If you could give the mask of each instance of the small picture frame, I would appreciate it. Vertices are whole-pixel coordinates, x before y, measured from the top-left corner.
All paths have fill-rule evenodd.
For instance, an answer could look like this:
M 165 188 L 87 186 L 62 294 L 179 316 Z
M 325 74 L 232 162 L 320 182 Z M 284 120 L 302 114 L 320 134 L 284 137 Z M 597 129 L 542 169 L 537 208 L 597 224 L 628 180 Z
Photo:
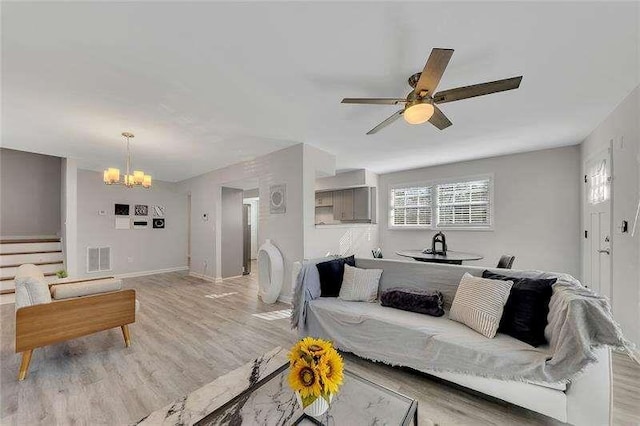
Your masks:
M 129 207 L 131 207 L 127 204 L 120 204 L 116 203 L 114 208 L 114 212 L 116 216 L 129 216 Z
M 148 221 L 144 220 L 135 220 L 134 218 L 133 223 L 133 229 L 147 229 L 148 227 Z
M 153 217 L 157 217 L 161 218 L 165 216 L 165 207 L 160 205 L 153 205 L 152 208 Z
M 270 209 L 271 214 L 286 214 L 286 184 L 279 184 L 277 185 L 271 185 L 269 193 L 270 195 L 269 199 Z
M 136 204 L 134 208 L 134 212 L 135 216 L 147 216 L 148 214 L 148 205 L 140 205 Z

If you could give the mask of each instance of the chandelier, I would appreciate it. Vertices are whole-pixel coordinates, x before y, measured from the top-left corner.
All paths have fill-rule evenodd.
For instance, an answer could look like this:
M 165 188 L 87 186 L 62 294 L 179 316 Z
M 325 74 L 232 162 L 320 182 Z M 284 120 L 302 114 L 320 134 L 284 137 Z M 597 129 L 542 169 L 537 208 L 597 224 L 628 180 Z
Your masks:
M 120 180 L 120 170 L 117 168 L 109 168 L 104 171 L 104 183 L 108 185 L 123 185 L 126 187 L 131 188 L 135 186 L 141 186 L 145 188 L 150 188 L 152 184 L 152 179 L 150 175 L 146 175 L 143 171 L 135 170 L 132 175 L 130 171 L 131 166 L 130 143 L 130 139 L 134 137 L 134 134 L 127 132 L 123 132 L 122 135 L 126 140 L 127 147 L 126 168 L 126 172 L 124 175 L 123 180 Z

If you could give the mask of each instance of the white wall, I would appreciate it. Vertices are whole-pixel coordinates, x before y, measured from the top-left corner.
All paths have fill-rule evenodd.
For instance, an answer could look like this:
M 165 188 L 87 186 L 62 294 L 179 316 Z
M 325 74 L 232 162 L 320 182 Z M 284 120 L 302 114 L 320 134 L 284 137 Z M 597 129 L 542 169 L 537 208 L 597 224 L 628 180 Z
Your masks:
M 129 189 L 117 185 L 108 186 L 103 183 L 102 174 L 93 171 L 77 170 L 77 256 L 79 276 L 100 276 L 106 273 L 86 274 L 86 247 L 110 246 L 112 251 L 112 271 L 105 274 L 130 274 L 187 267 L 187 199 L 186 194 L 179 192 L 176 184 L 158 181 L 154 181 L 152 188 L 147 190 L 140 187 Z M 115 230 L 114 203 L 131 204 L 130 217 L 134 218 L 132 209 L 134 204 L 156 205 L 165 206 L 166 229 L 152 229 L 150 222 L 148 229 Z M 152 222 L 151 210 L 147 219 Z M 105 216 L 98 213 L 102 210 L 106 211 Z
M 59 235 L 61 230 L 61 158 L 57 157 L 1 148 L 0 153 L 0 235 L 7 236 L 46 236 Z
M 232 188 L 222 187 L 221 199 L 222 203 L 221 234 L 222 247 L 224 248 L 221 253 L 221 276 L 224 278 L 238 276 L 242 275 L 243 271 L 243 190 Z
M 217 231 L 220 227 L 221 219 L 221 188 L 225 183 L 252 178 L 258 178 L 259 202 L 259 246 L 267 239 L 271 239 L 273 244 L 278 247 L 283 255 L 285 266 L 285 280 L 281 294 L 285 299 L 291 295 L 291 284 L 290 279 L 293 262 L 302 260 L 304 255 L 303 242 L 303 145 L 299 144 L 252 160 L 223 168 L 180 182 L 179 186 L 184 193 L 190 192 L 192 197 L 191 238 L 191 272 L 209 279 L 221 278 L 220 260 L 223 248 L 221 238 Z M 269 214 L 269 187 L 275 184 L 286 184 L 286 197 L 287 205 L 285 214 Z M 207 222 L 201 218 L 205 212 L 210 216 Z
M 77 216 L 78 212 L 77 205 L 77 163 L 75 159 L 63 158 L 61 165 L 61 239 L 65 265 L 65 269 L 70 277 L 77 277 L 79 268 L 77 253 Z
M 258 229 L 259 223 L 258 219 L 259 215 L 259 199 L 257 198 L 258 190 L 255 190 L 256 197 L 246 198 L 245 197 L 243 201 L 244 204 L 248 204 L 250 207 L 250 215 L 249 219 L 250 223 L 250 235 L 251 245 L 250 256 L 252 260 L 257 260 L 258 244 Z M 247 191 L 244 192 L 244 197 L 247 195 Z
M 580 162 L 579 146 L 572 146 L 424 168 L 381 175 L 379 179 L 379 218 L 380 240 L 385 258 L 401 258 L 394 253 L 399 250 L 430 247 L 434 230 L 389 230 L 388 224 L 390 184 L 416 183 L 486 174 L 494 174 L 494 229 L 490 231 L 449 230 L 445 232 L 449 249 L 483 254 L 484 259 L 469 264 L 484 266 L 495 266 L 501 254 L 512 254 L 517 257 L 513 268 L 567 272 L 579 278 L 580 272 L 580 188 L 579 184 Z
M 611 247 L 612 275 L 612 306 L 614 315 L 628 338 L 640 344 L 640 229 L 636 229 L 636 234 L 633 238 L 630 233 L 622 233 L 617 227 L 624 219 L 632 226 L 640 194 L 640 85 L 583 141 L 581 150 L 582 164 L 595 153 L 604 149 L 613 141 L 612 165 L 613 178 L 612 189 L 612 213 L 613 229 Z

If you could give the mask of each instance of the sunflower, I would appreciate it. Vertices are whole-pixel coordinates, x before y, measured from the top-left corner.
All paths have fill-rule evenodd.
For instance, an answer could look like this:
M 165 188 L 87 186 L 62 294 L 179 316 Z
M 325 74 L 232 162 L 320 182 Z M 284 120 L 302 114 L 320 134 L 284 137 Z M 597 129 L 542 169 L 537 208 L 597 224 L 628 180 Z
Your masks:
M 326 393 L 336 394 L 343 381 L 343 361 L 341 357 L 335 349 L 331 348 L 326 351 L 320 359 L 318 364 L 318 368 L 323 385 L 323 391 Z
M 302 398 L 313 397 L 318 397 L 322 392 L 322 388 L 320 382 L 320 376 L 317 368 L 303 358 L 301 358 L 290 368 L 289 383 L 292 389 L 299 392 Z
M 306 337 L 295 344 L 289 353 L 288 356 L 292 366 L 299 358 L 305 358 L 309 363 L 313 360 L 317 361 L 324 353 L 332 347 L 330 342 L 320 339 L 310 337 Z

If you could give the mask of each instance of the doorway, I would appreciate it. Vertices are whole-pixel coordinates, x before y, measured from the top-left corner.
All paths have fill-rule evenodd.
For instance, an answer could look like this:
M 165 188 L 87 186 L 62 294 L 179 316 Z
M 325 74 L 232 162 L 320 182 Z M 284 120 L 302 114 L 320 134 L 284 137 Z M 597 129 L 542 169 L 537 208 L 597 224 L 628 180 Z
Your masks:
M 585 248 L 583 262 L 584 283 L 597 293 L 612 300 L 612 242 L 611 200 L 612 188 L 612 162 L 611 158 L 612 144 L 610 143 L 608 148 L 598 153 L 587 160 L 584 165 L 585 174 L 584 179 L 585 192 L 584 197 L 584 228 Z
M 259 209 L 259 205 L 258 188 L 243 191 L 244 193 L 243 205 L 245 210 L 246 220 L 247 224 L 245 228 L 244 247 L 244 254 L 243 263 L 245 266 L 245 275 L 256 271 L 257 263 L 258 241 Z
M 253 271 L 257 271 L 257 266 L 252 265 L 257 257 L 258 241 L 259 203 L 258 178 L 227 182 L 221 186 L 220 238 L 219 242 L 220 252 L 220 264 L 221 278 L 227 278 L 248 275 Z

